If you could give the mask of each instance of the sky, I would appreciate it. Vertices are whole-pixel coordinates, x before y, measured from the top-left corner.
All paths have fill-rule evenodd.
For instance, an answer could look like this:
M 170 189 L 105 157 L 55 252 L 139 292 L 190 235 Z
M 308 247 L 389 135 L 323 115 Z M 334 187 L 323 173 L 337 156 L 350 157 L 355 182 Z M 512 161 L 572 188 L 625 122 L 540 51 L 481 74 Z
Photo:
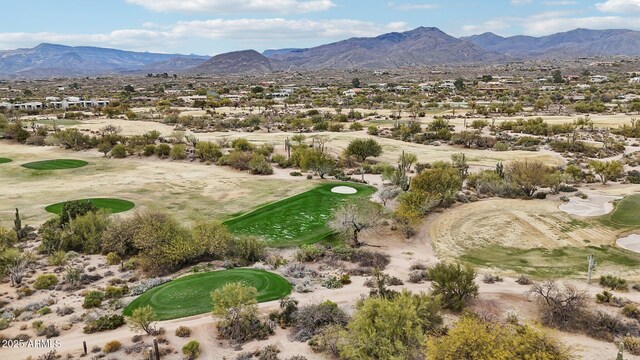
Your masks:
M 393 1 L 375 0 L 19 0 L 4 0 L 0 12 L 0 49 L 29 48 L 44 42 L 71 45 L 99 46 L 138 51 L 209 55 L 245 49 L 300 48 L 315 46 L 352 37 L 374 36 L 389 32 L 410 30 L 420 26 L 437 27 L 449 34 L 457 37 L 483 33 L 489 31 L 503 36 L 520 35 L 541 36 L 577 28 L 606 29 L 622 28 L 640 30 L 640 0 L 397 0 Z

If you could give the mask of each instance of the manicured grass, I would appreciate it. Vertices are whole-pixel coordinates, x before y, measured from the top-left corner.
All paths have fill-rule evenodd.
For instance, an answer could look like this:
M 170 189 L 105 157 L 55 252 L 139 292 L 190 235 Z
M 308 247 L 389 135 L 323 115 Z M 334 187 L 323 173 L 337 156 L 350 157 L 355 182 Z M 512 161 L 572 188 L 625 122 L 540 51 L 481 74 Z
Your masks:
M 0 157 L 0 164 L 12 162 L 12 160 L 8 158 L 6 158 Z
M 262 270 L 252 269 L 230 269 L 189 275 L 172 281 L 152 289 L 139 296 L 124 309 L 124 315 L 130 315 L 135 308 L 147 306 L 152 306 L 158 316 L 159 320 L 166 320 L 201 314 L 212 311 L 213 305 L 210 293 L 226 284 L 234 282 L 243 282 L 257 289 L 257 302 L 264 302 L 282 298 L 290 294 L 292 287 L 290 283 L 279 275 Z
M 80 160 L 68 159 L 57 159 L 51 160 L 40 161 L 23 164 L 22 166 L 29 169 L 38 170 L 48 170 L 69 169 L 82 167 L 88 165 L 88 162 Z
M 331 210 L 339 206 L 343 201 L 360 197 L 367 197 L 375 192 L 375 187 L 354 183 L 326 183 L 308 191 L 261 207 L 243 215 L 224 222 L 233 233 L 249 234 L 264 237 L 270 247 L 291 247 L 309 243 L 314 243 L 330 237 L 332 231 L 326 224 L 331 215 Z M 347 195 L 332 193 L 331 189 L 337 186 L 350 186 L 357 190 L 357 194 Z
M 626 227 L 636 227 L 640 226 L 640 194 L 628 196 L 616 203 L 614 211 L 607 216 L 609 221 L 616 225 Z
M 134 203 L 129 201 L 120 199 L 104 198 L 93 198 L 91 199 L 82 199 L 80 200 L 88 201 L 92 202 L 97 208 L 101 209 L 105 209 L 112 213 L 118 213 L 122 212 L 127 211 L 135 207 Z M 45 208 L 46 211 L 51 213 L 58 214 L 62 211 L 65 202 L 62 202 L 50 205 Z
M 471 250 L 461 257 L 462 261 L 473 265 L 513 271 L 520 274 L 526 274 L 536 278 L 557 278 L 580 275 L 586 275 L 587 269 L 587 257 L 593 253 L 597 261 L 598 268 L 618 268 L 632 270 L 640 265 L 640 254 L 611 246 L 567 247 L 552 249 L 545 249 L 541 248 L 527 249 L 508 248 L 499 246 L 490 246 Z

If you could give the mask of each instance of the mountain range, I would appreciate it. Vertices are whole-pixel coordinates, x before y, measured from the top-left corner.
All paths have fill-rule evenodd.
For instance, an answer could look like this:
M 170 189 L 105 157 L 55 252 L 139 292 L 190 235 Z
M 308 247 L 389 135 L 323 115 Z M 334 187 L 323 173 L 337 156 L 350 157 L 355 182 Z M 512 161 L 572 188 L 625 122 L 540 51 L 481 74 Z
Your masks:
M 74 47 L 51 44 L 42 44 L 30 49 L 0 51 L 0 78 L 26 78 L 62 76 L 83 76 L 115 74 L 173 72 L 207 74 L 230 74 L 263 73 L 288 70 L 349 69 L 384 69 L 449 64 L 485 64 L 534 59 L 554 59 L 599 56 L 640 56 L 640 32 L 629 30 L 599 30 L 579 29 L 542 37 L 522 36 L 503 37 L 492 33 L 456 38 L 432 27 L 421 27 L 405 32 L 393 32 L 374 37 L 353 38 L 306 49 L 274 49 L 259 53 L 253 50 L 238 51 L 217 55 L 213 57 L 194 55 L 164 54 L 126 51 L 94 47 Z

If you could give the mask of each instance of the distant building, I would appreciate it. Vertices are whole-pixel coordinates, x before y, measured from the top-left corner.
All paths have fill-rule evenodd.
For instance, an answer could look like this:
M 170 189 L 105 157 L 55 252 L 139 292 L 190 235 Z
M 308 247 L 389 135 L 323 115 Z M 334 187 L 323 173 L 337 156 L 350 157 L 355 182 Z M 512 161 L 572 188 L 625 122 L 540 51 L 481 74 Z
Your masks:
M 593 83 L 603 83 L 608 81 L 609 80 L 607 76 L 599 75 L 592 75 L 594 76 L 590 76 L 590 82 Z
M 634 77 L 629 80 L 630 85 L 631 84 L 640 84 L 640 77 Z
M 59 109 L 66 109 L 70 107 L 86 108 L 105 107 L 110 104 L 110 100 L 82 100 L 78 97 L 68 97 L 60 101 L 53 101 L 49 102 L 49 107 Z

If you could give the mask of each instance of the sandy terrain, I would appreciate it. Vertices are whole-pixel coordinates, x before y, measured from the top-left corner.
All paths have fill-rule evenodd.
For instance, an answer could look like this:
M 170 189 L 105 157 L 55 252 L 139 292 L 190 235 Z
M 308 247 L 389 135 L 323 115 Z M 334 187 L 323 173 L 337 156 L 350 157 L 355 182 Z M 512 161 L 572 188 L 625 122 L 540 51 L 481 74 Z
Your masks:
M 602 195 L 598 193 L 590 191 L 582 191 L 589 196 L 585 199 L 575 196 L 569 198 L 569 202 L 563 204 L 559 206 L 559 209 L 568 213 L 568 214 L 586 217 L 602 216 L 611 212 L 614 208 L 613 202 L 622 198 L 621 196 L 610 196 Z
M 588 223 L 587 227 L 571 225 L 572 217 L 558 209 L 559 201 L 543 200 L 528 200 L 495 199 L 456 206 L 435 218 L 431 227 L 430 233 L 436 253 L 442 258 L 453 259 L 470 249 L 486 245 L 499 244 L 508 247 L 525 248 L 573 246 L 584 246 L 588 243 L 592 245 L 613 244 L 616 238 L 616 232 L 594 223 Z
M 626 236 L 617 240 L 616 243 L 618 246 L 628 250 L 640 253 L 640 235 L 638 234 L 632 234 L 627 236 Z

